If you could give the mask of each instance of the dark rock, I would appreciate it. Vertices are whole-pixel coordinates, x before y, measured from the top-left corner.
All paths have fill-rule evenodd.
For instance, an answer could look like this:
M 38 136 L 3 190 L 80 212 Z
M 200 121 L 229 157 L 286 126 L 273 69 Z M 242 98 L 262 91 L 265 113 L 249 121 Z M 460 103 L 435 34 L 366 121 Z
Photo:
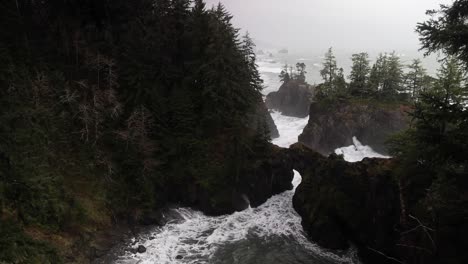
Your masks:
M 183 259 L 183 256 L 182 255 L 178 255 L 177 254 L 176 259 Z
M 314 90 L 313 86 L 294 80 L 282 84 L 277 92 L 273 92 L 267 95 L 265 103 L 268 108 L 279 111 L 284 115 L 298 117 L 307 117 L 309 113 L 309 106 L 313 100 L 314 94 Z
M 139 254 L 144 253 L 146 252 L 146 247 L 142 246 L 144 245 L 139 245 L 137 249 L 137 253 L 141 253 Z
M 138 218 L 138 224 L 146 226 L 152 225 L 156 225 L 160 226 L 164 224 L 162 219 L 163 217 L 162 212 L 161 210 L 158 210 L 154 211 L 143 211 L 139 217 Z
M 260 151 L 249 159 L 249 163 L 239 170 L 237 175 L 228 181 L 219 182 L 213 187 L 208 188 L 200 184 L 187 184 L 176 187 L 180 190 L 175 194 L 180 196 L 171 199 L 182 201 L 182 204 L 194 207 L 209 215 L 219 215 L 228 214 L 246 209 L 249 205 L 253 207 L 257 207 L 265 202 L 272 196 L 288 190 L 292 190 L 293 169 L 281 148 L 271 144 L 267 144 L 262 152 Z
M 302 224 L 306 232 L 312 240 L 321 246 L 332 249 L 348 249 L 351 243 L 357 246 L 360 256 L 367 263 L 382 263 L 382 256 L 370 251 L 370 248 L 386 252 L 394 250 L 396 239 L 394 229 L 399 220 L 399 200 L 397 183 L 392 179 L 392 167 L 393 161 L 380 159 L 366 159 L 358 163 L 347 163 L 340 156 L 332 155 L 327 158 L 301 144 L 297 143 L 288 150 L 290 158 L 294 164 L 295 169 L 299 171 L 303 177 L 302 182 L 296 190 L 293 200 L 293 205 L 295 209 L 302 218 Z
M 376 151 L 382 154 L 388 153 L 384 143 L 390 135 L 409 128 L 409 119 L 406 112 L 412 110 L 409 106 L 397 104 L 380 104 L 369 102 L 337 102 L 328 104 L 322 103 L 313 103 L 310 107 L 309 121 L 303 132 L 299 137 L 299 141 L 313 149 L 324 155 L 329 155 L 337 148 L 354 144 L 351 139 L 355 137 L 365 145 L 369 145 Z

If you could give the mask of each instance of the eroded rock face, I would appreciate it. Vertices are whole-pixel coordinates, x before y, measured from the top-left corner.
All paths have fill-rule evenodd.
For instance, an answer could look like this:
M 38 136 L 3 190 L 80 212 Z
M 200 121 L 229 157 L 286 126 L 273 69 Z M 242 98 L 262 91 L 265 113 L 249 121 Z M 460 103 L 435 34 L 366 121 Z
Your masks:
M 273 92 L 267 95 L 265 103 L 269 109 L 280 111 L 283 115 L 304 118 L 309 114 L 309 107 L 311 103 L 314 96 L 314 91 L 313 86 L 294 80 L 284 83 L 277 92 Z
M 367 263 L 382 263 L 382 256 L 371 252 L 369 248 L 378 249 L 382 251 L 393 250 L 396 241 L 394 229 L 399 220 L 400 211 L 399 204 L 398 187 L 391 174 L 393 161 L 380 159 L 367 159 L 357 163 L 347 163 L 340 156 L 332 155 L 327 158 L 297 142 L 287 150 L 296 170 L 300 172 L 303 178 L 301 183 L 296 190 L 293 200 L 293 206 L 302 218 L 302 224 L 306 232 L 312 240 L 321 246 L 332 249 L 348 249 L 351 243 L 357 246 L 361 257 Z
M 410 106 L 395 104 L 389 105 L 365 102 L 338 102 L 333 104 L 315 103 L 311 104 L 308 124 L 299 138 L 300 142 L 324 155 L 330 154 L 337 148 L 354 144 L 351 139 L 356 136 L 362 144 L 370 146 L 376 151 L 382 154 L 389 154 L 384 143 L 390 135 L 399 132 L 408 128 L 410 121 L 407 112 L 411 110 Z
M 176 201 L 182 204 L 196 208 L 209 215 L 219 215 L 228 214 L 246 209 L 249 205 L 253 207 L 257 207 L 267 201 L 272 196 L 293 188 L 291 183 L 294 176 L 292 164 L 281 148 L 269 143 L 262 152 L 251 158 L 248 164 L 244 164 L 235 175 L 208 186 L 201 182 L 194 182 L 192 183 L 184 182 L 179 185 L 172 187 L 175 191 L 171 194 L 171 200 Z

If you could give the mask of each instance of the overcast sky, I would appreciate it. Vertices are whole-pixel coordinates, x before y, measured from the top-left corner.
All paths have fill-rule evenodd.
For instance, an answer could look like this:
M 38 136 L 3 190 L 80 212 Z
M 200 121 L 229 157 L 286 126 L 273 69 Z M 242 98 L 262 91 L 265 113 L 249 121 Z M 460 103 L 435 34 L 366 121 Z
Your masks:
M 416 51 L 419 47 L 418 35 L 414 32 L 416 24 L 426 19 L 425 10 L 438 8 L 439 4 L 448 4 L 454 2 L 450 0 L 220 0 L 206 0 L 208 7 L 221 1 L 234 16 L 233 22 L 236 27 L 249 31 L 260 47 L 268 43 L 276 47 L 284 47 L 295 51 L 320 52 L 332 45 L 337 51 L 351 52 L 362 51 Z

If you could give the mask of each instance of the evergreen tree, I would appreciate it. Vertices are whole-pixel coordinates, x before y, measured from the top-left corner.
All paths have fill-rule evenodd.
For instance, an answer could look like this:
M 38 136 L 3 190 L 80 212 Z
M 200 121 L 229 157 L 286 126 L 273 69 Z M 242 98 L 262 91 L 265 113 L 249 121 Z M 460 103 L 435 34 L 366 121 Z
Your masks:
M 437 94 L 441 99 L 442 97 L 445 105 L 455 104 L 462 105 L 465 101 L 467 99 L 466 74 L 464 70 L 462 70 L 462 66 L 458 60 L 454 57 L 450 57 L 445 60 L 440 69 L 437 75 L 438 78 L 435 82 L 434 89 L 432 90 L 432 94 Z
M 263 88 L 263 81 L 260 76 L 256 62 L 256 55 L 254 50 L 255 44 L 252 38 L 250 37 L 249 32 L 245 32 L 247 33 L 243 36 L 242 45 L 242 49 L 245 55 L 245 60 L 247 64 L 246 70 L 248 71 L 250 86 L 250 88 L 256 91 L 261 91 Z
M 285 64 L 279 76 L 282 83 L 286 83 L 290 81 L 291 79 L 291 77 L 289 73 L 289 68 L 287 64 Z
M 466 18 L 468 15 L 468 4 L 467 0 L 455 0 L 452 5 L 441 5 L 440 10 L 429 10 L 427 13 L 432 16 L 429 20 L 423 23 L 418 23 L 416 30 L 420 36 L 420 40 L 422 44 L 422 48 L 426 50 L 426 55 L 436 52 L 442 51 L 458 58 L 465 63 L 468 63 L 468 47 L 466 44 L 468 41 L 468 37 L 465 33 L 468 29 L 468 25 L 466 22 Z
M 306 71 L 306 67 L 305 63 L 297 63 L 296 66 L 297 75 L 295 76 L 296 80 L 297 80 L 302 83 L 305 83 L 306 77 L 307 76 L 305 76 L 307 72 Z
M 413 122 L 411 128 L 390 140 L 391 151 L 397 162 L 395 173 L 400 186 L 401 207 L 406 209 L 401 212 L 401 224 L 404 230 L 411 230 L 412 235 L 401 233 L 399 242 L 404 241 L 408 248 L 423 249 L 419 251 L 401 249 L 402 262 L 411 263 L 442 263 L 448 261 L 459 264 L 467 262 L 468 255 L 465 249 L 468 244 L 468 237 L 460 234 L 460 230 L 467 230 L 468 209 L 468 200 L 466 196 L 468 171 L 468 144 L 466 139 L 468 135 L 468 112 L 466 108 L 466 98 L 467 90 L 465 78 L 468 59 L 466 31 L 467 27 L 468 0 L 457 0 L 451 5 L 443 5 L 439 11 L 427 11 L 433 17 L 426 22 L 418 24 L 417 30 L 420 34 L 420 39 L 427 54 L 442 51 L 449 55 L 443 62 L 435 80 L 430 81 L 428 88 L 421 91 L 411 114 Z M 422 221 L 425 229 L 419 230 Z M 432 79 L 426 76 L 426 80 Z
M 398 93 L 403 90 L 403 67 L 401 63 L 400 59 L 396 52 L 393 52 L 387 56 L 384 70 L 385 74 L 385 78 L 383 84 L 382 93 L 385 98 L 395 98 Z
M 367 53 L 361 53 L 357 54 L 352 54 L 352 60 L 353 64 L 351 69 L 351 73 L 349 77 L 350 81 L 349 87 L 351 95 L 356 96 L 368 96 L 372 93 L 369 88 L 369 75 L 371 71 L 369 57 Z
M 387 58 L 386 54 L 381 53 L 376 59 L 375 63 L 373 65 L 370 73 L 369 82 L 369 86 L 370 90 L 374 92 L 378 92 L 382 90 L 384 81 L 386 77 Z
M 339 68 L 334 82 L 335 90 L 336 90 L 335 93 L 340 96 L 344 96 L 348 93 L 348 89 L 346 81 L 344 76 L 344 72 L 343 68 Z
M 237 175 L 250 169 L 252 156 L 262 156 L 268 142 L 263 120 L 256 121 L 260 125 L 252 129 L 250 120 L 261 101 L 262 82 L 256 64 L 253 40 L 247 35 L 241 38 L 231 22 L 232 16 L 220 5 L 208 11 L 203 0 L 65 1 L 19 1 L 2 2 L 0 10 L 1 39 L 0 46 L 0 246 L 0 261 L 32 263 L 60 263 L 52 249 L 41 243 L 32 241 L 22 229 L 31 227 L 61 240 L 63 235 L 75 243 L 75 236 L 68 236 L 68 231 L 87 232 L 89 226 L 109 226 L 112 221 L 124 221 L 137 212 L 150 212 L 171 202 L 189 204 L 184 186 L 197 186 L 197 192 L 209 194 L 209 207 L 223 208 L 225 192 L 238 184 Z M 85 263 L 90 259 L 74 259 L 70 262 Z M 90 246 L 87 239 L 82 247 Z
M 325 55 L 325 57 L 323 63 L 323 67 L 320 73 L 324 81 L 321 91 L 324 96 L 328 96 L 334 94 L 336 89 L 335 85 L 336 83 L 337 74 L 338 70 L 335 56 L 334 56 L 332 48 L 329 48 L 329 49 Z
M 369 80 L 369 86 L 371 91 L 377 91 L 382 99 L 395 99 L 399 92 L 403 91 L 403 67 L 398 56 L 394 51 L 390 54 L 379 54 L 371 70 Z
M 413 60 L 412 64 L 408 65 L 409 71 L 405 75 L 405 81 L 406 87 L 404 88 L 410 92 L 413 99 L 416 99 L 423 90 L 426 89 L 428 84 L 426 82 L 427 78 L 426 77 L 426 71 L 422 65 L 421 64 L 421 60 L 417 59 L 416 59 L 414 60 Z

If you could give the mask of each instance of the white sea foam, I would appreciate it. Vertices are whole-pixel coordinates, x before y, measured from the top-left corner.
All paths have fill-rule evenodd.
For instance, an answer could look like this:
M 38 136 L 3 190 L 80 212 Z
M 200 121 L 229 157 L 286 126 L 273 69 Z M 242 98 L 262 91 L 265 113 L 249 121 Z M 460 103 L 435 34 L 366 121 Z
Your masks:
M 298 137 L 302 132 L 304 128 L 308 122 L 309 117 L 303 118 L 291 117 L 282 115 L 278 112 L 272 112 L 271 114 L 279 131 L 280 137 L 273 140 L 272 142 L 278 146 L 287 148 L 294 143 L 298 142 Z
M 262 238 L 267 238 L 272 236 L 283 237 L 296 240 L 297 244 L 302 246 L 316 255 L 338 263 L 353 263 L 351 252 L 342 257 L 322 249 L 307 240 L 301 225 L 301 219 L 292 206 L 292 199 L 294 191 L 301 181 L 300 175 L 295 170 L 293 183 L 294 189 L 272 197 L 264 204 L 256 208 L 249 208 L 241 212 L 218 217 L 209 217 L 197 211 L 186 208 L 177 209 L 178 213 L 182 216 L 182 220 L 167 224 L 161 228 L 156 228 L 144 237 L 153 237 L 153 239 L 147 239 L 136 238 L 137 244 L 146 246 L 147 252 L 140 254 L 133 254 L 129 253 L 121 258 L 117 263 L 138 263 L 145 264 L 156 263 L 160 264 L 199 263 L 210 263 L 210 257 L 223 245 L 246 239 L 247 235 Z
M 390 158 L 390 157 L 382 155 L 374 151 L 371 147 L 362 145 L 362 143 L 355 137 L 353 137 L 353 145 L 336 149 L 335 153 L 339 155 L 343 155 L 345 160 L 349 162 L 358 162 L 362 160 L 367 157 L 374 158 Z
M 271 73 L 280 74 L 282 70 L 283 69 L 279 67 L 269 66 L 259 66 L 259 70 L 262 72 L 267 73 Z

